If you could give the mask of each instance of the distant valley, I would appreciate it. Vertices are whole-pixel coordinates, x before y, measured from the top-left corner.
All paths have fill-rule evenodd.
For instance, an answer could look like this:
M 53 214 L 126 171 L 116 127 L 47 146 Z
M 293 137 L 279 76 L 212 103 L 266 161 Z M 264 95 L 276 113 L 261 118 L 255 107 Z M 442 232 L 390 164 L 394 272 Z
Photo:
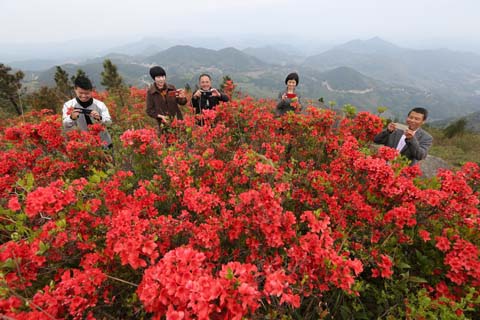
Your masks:
M 112 60 L 127 84 L 142 87 L 152 82 L 147 72 L 151 65 L 159 64 L 166 68 L 169 81 L 180 87 L 184 86 L 188 83 L 191 87 L 195 86 L 199 74 L 205 72 L 210 73 L 217 84 L 225 75 L 229 75 L 236 83 L 241 92 L 258 97 L 266 97 L 275 98 L 284 86 L 284 78 L 290 71 L 297 71 L 300 75 L 299 89 L 304 97 L 315 104 L 321 96 L 326 103 L 334 100 L 339 107 L 348 103 L 354 105 L 360 110 L 369 110 L 375 112 L 378 106 L 387 106 L 390 110 L 388 116 L 401 119 L 412 106 L 422 106 L 430 109 L 432 121 L 461 116 L 480 110 L 480 55 L 444 50 L 415 50 L 402 48 L 378 38 L 374 38 L 367 41 L 355 40 L 333 48 L 316 55 L 306 57 L 281 46 L 275 47 L 271 46 L 258 48 L 250 47 L 242 51 L 232 47 L 215 50 L 184 45 L 171 47 L 149 55 L 141 54 L 113 53 L 76 64 L 63 64 L 61 67 L 73 76 L 79 67 L 91 77 L 98 89 L 102 89 L 100 85 L 101 81 L 102 63 L 107 58 Z M 43 85 L 54 85 L 53 77 L 56 69 L 53 65 L 40 71 L 34 69 L 34 61 L 26 61 L 12 65 L 25 71 L 25 87 L 36 88 Z M 38 65 L 42 67 L 48 66 L 48 61 L 38 61 Z M 124 51 L 131 52 L 131 47 L 124 47 Z

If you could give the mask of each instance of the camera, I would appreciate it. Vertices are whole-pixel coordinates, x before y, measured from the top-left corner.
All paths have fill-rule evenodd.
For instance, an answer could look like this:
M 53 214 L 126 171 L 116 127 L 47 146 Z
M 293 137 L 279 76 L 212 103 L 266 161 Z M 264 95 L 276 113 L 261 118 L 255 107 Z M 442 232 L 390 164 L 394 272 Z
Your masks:
M 82 108 L 74 108 L 74 110 L 79 112 L 81 114 L 90 115 L 93 110 Z
M 212 95 L 212 91 L 211 89 L 209 90 L 200 90 L 202 96 L 206 97 L 210 97 Z

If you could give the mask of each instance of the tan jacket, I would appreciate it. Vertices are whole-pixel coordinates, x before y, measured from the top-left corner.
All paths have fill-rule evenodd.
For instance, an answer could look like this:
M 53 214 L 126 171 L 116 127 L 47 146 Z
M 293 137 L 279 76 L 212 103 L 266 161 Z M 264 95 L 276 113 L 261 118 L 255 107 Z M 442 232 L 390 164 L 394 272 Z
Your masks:
M 168 116 L 172 118 L 176 118 L 180 120 L 184 120 L 182 114 L 177 104 L 184 105 L 188 102 L 186 98 L 180 98 L 175 96 L 175 86 L 168 84 L 160 90 L 153 83 L 149 88 L 147 92 L 146 101 L 146 113 L 151 117 L 157 119 L 160 126 L 162 120 L 157 117 L 158 114 Z

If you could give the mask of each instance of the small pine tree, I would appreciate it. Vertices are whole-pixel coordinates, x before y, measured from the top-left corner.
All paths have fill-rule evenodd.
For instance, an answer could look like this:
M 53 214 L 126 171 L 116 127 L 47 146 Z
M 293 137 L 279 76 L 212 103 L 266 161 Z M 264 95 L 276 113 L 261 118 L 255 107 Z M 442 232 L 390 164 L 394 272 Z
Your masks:
M 72 84 L 73 83 L 74 83 L 76 79 L 76 78 L 81 77 L 86 77 L 86 73 L 81 69 L 77 69 L 76 75 L 71 77 Z
M 450 139 L 456 136 L 460 136 L 464 134 L 467 122 L 466 119 L 462 118 L 447 126 L 443 131 L 443 133 L 446 138 Z
M 19 92 L 21 88 L 21 81 L 24 77 L 24 73 L 20 70 L 13 74 L 10 74 L 11 68 L 1 63 L 0 64 L 0 100 L 6 101 L 5 105 L 9 105 L 13 106 L 15 110 L 18 115 L 23 115 L 23 110 L 20 98 Z M 2 107 L 5 104 L 1 103 Z
M 118 73 L 116 65 L 115 65 L 108 59 L 106 59 L 103 63 L 104 70 L 101 74 L 102 78 L 101 84 L 108 90 L 120 88 L 120 87 L 124 86 L 123 80 L 119 73 Z
M 69 76 L 67 72 L 59 66 L 56 66 L 56 71 L 54 77 L 55 82 L 56 84 L 56 88 L 61 95 L 65 98 L 71 98 L 73 95 L 73 86 L 69 78 Z
M 51 88 L 44 86 L 37 91 L 27 95 L 25 99 L 25 103 L 35 110 L 39 110 L 46 109 L 50 110 L 54 113 L 60 112 L 59 106 L 61 106 L 63 101 L 63 97 L 59 96 L 59 92 L 58 92 L 57 88 Z
M 101 74 L 102 78 L 101 84 L 113 95 L 115 99 L 121 106 L 125 106 L 125 101 L 128 94 L 128 89 L 124 83 L 122 78 L 119 74 L 115 65 L 107 58 L 103 63 L 104 70 Z

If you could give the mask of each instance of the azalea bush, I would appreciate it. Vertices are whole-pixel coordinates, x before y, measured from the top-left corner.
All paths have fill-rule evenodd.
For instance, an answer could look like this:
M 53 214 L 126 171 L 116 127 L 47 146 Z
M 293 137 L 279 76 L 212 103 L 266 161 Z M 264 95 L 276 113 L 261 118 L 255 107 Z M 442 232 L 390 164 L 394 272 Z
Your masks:
M 370 148 L 370 141 L 382 128 L 382 119 L 363 111 L 352 117 L 340 119 L 331 111 L 307 107 L 304 113 L 290 113 L 278 119 L 274 115 L 275 101 L 248 98 L 235 99 L 201 115 L 206 125 L 197 126 L 199 116 L 186 109 L 184 121 L 173 121 L 159 136 L 156 126 L 144 114 L 145 90 L 132 88 L 129 103 L 118 108 L 107 92 L 98 95 L 109 107 L 114 122 L 109 130 L 114 138 L 114 153 L 105 150 L 98 138 L 99 126 L 87 133 L 73 132 L 62 134 L 60 116 L 39 112 L 3 125 L 0 135 L 1 235 L 0 256 L 0 312 L 7 317 L 18 319 L 105 319 L 109 318 L 162 319 L 463 319 L 473 318 L 480 312 L 479 207 L 480 167 L 470 162 L 456 172 L 442 171 L 434 178 L 423 178 L 418 166 L 409 167 L 394 149 L 383 147 L 377 150 Z

